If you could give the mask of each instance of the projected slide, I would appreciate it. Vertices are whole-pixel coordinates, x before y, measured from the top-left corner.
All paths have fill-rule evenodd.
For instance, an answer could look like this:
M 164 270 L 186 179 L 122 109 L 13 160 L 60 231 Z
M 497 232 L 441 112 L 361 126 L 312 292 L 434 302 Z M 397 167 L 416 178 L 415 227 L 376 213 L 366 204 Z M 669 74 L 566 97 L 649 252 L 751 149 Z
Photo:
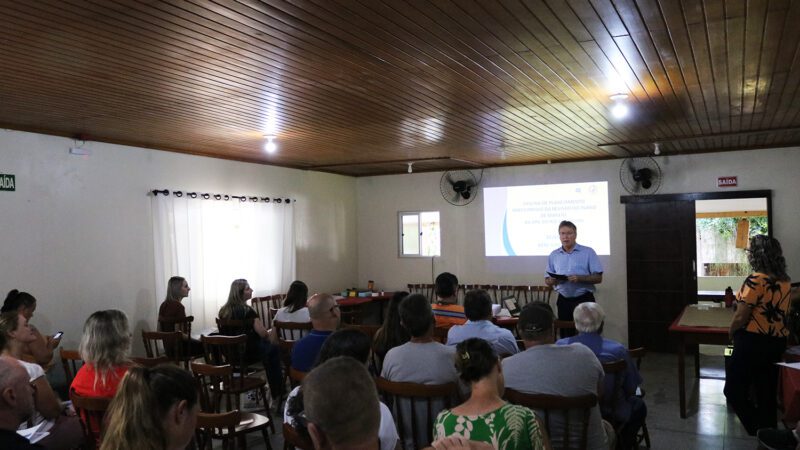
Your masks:
M 561 245 L 558 234 L 558 224 L 563 220 L 569 220 L 576 224 L 578 230 L 577 243 L 592 247 L 598 255 L 610 255 L 609 237 L 608 188 L 607 182 L 579 183 L 484 188 L 485 256 L 516 256 L 547 255 Z

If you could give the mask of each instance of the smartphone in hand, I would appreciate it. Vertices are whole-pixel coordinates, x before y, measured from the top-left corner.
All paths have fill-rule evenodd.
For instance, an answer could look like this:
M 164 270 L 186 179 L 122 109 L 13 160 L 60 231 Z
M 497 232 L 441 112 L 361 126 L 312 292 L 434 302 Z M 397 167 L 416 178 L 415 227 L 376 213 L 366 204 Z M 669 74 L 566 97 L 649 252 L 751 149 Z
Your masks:
M 52 338 L 53 340 L 57 340 L 61 339 L 64 333 L 63 331 L 60 331 L 55 334 L 54 334 Z

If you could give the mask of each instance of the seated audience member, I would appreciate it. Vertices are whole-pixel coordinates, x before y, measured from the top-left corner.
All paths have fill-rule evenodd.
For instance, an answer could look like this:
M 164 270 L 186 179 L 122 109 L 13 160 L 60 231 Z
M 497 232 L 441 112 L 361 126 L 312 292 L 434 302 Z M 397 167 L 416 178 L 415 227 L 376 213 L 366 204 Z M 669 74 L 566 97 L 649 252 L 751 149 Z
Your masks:
M 430 304 L 422 294 L 411 294 L 400 303 L 400 316 L 402 325 L 407 329 L 411 337 L 409 342 L 389 350 L 383 362 L 381 377 L 393 382 L 407 382 L 421 384 L 437 385 L 456 382 L 457 376 L 453 362 L 454 347 L 449 347 L 433 340 L 434 320 Z M 423 402 L 415 404 L 419 409 L 416 415 L 419 419 L 416 437 L 413 432 L 410 421 L 404 422 L 407 428 L 403 434 L 406 438 L 403 446 L 408 449 L 413 448 L 414 436 L 419 443 L 427 439 L 430 423 L 422 424 L 426 416 Z M 399 408 L 404 417 L 412 417 L 410 403 L 404 402 L 392 408 Z M 444 400 L 433 401 L 430 420 L 444 407 Z
M 368 336 L 358 330 L 350 329 L 343 329 L 335 332 L 326 340 L 321 349 L 315 367 L 320 365 L 333 358 L 341 356 L 347 356 L 355 359 L 366 366 L 370 351 L 370 341 Z M 302 391 L 302 386 L 297 386 L 289 395 L 286 402 L 284 414 L 284 422 L 288 423 L 300 433 L 306 434 L 306 424 L 299 417 L 304 410 L 304 403 Z M 395 450 L 399 437 L 390 410 L 386 405 L 380 402 L 380 423 L 378 436 L 381 450 Z
M 101 450 L 184 450 L 192 440 L 200 408 L 195 382 L 191 374 L 185 370 L 168 364 L 163 364 L 154 368 L 132 367 L 123 379 L 106 415 L 108 423 L 102 442 Z
M 569 397 L 600 393 L 604 376 L 602 365 L 592 351 L 584 345 L 577 344 L 558 346 L 554 344 L 554 315 L 551 307 L 547 303 L 535 302 L 524 306 L 519 318 L 518 329 L 527 350 L 502 360 L 502 367 L 506 387 L 524 393 L 534 393 Z M 588 449 L 597 450 L 613 448 L 613 430 L 602 421 L 599 407 L 595 406 L 591 412 L 588 431 Z M 551 414 L 549 426 L 550 437 L 554 448 L 560 448 L 565 445 L 562 441 L 564 422 L 564 417 L 557 414 Z M 570 432 L 571 442 L 579 442 L 581 430 L 576 426 Z M 581 422 L 576 410 L 574 420 L 570 420 L 571 425 Z
M 543 427 L 537 419 L 533 411 L 525 407 L 507 403 L 501 397 L 505 390 L 500 359 L 488 341 L 478 338 L 470 338 L 459 343 L 456 348 L 455 363 L 460 379 L 471 387 L 471 395 L 467 401 L 453 409 L 440 412 L 434 424 L 434 440 L 456 434 L 473 441 L 480 441 L 493 444 L 500 448 L 511 450 L 545 449 L 549 447 Z
M 293 282 L 290 286 L 283 304 L 282 308 L 278 310 L 274 317 L 274 321 L 283 322 L 306 323 L 310 322 L 309 310 L 307 306 L 308 292 L 308 288 L 304 282 L 298 280 Z M 302 338 L 302 330 L 291 330 L 291 340 L 297 340 Z
M 309 334 L 296 342 L 293 347 L 291 357 L 291 366 L 300 372 L 308 372 L 312 367 L 325 340 L 338 328 L 341 315 L 338 304 L 330 294 L 315 294 L 308 301 L 308 309 L 313 328 Z
M 331 359 L 312 370 L 303 381 L 304 400 L 308 431 L 315 449 L 348 450 L 376 450 L 380 448 L 378 439 L 381 416 L 379 402 L 376 387 L 364 364 L 345 356 Z
M 85 363 L 77 372 L 71 384 L 71 390 L 84 397 L 97 397 L 112 398 L 116 393 L 119 384 L 131 365 L 130 357 L 131 336 L 127 316 L 120 310 L 104 310 L 93 313 L 85 322 L 79 348 L 79 352 Z M 92 425 L 95 436 L 99 436 L 100 432 L 99 428 L 93 421 Z
M 443 384 L 456 381 L 457 375 L 452 360 L 455 349 L 434 341 L 433 336 L 434 321 L 430 304 L 424 296 L 419 294 L 411 294 L 400 303 L 400 317 L 402 325 L 410 334 L 410 341 L 388 351 L 384 360 L 381 376 L 389 381 L 402 382 L 410 382 L 422 384 Z
M 105 310 L 93 313 L 84 324 L 83 333 L 79 346 L 79 352 L 85 363 L 77 372 L 70 388 L 81 396 L 110 398 L 114 396 L 120 382 L 130 366 L 131 335 L 127 316 L 120 310 Z
M 11 450 L 42 450 L 43 446 L 31 444 L 28 440 L 17 433 L 17 429 L 35 413 L 34 402 L 34 390 L 29 381 L 29 376 L 18 360 L 8 357 L 0 357 L 0 448 Z
M 184 277 L 174 276 L 168 280 L 166 297 L 159 307 L 158 318 L 158 326 L 160 331 L 175 331 L 174 325 L 169 325 L 173 328 L 164 328 L 168 323 L 186 318 L 185 308 L 181 301 L 188 296 L 191 289 Z M 201 342 L 188 336 L 184 336 L 185 341 L 189 343 L 189 348 L 190 356 L 199 356 L 203 354 L 203 350 Z
M 218 317 L 222 319 L 239 320 L 245 321 L 246 325 L 245 334 L 247 335 L 246 356 L 247 361 L 261 361 L 266 372 L 271 397 L 278 400 L 285 392 L 283 373 L 281 368 L 279 347 L 268 340 L 269 332 L 260 320 L 255 320 L 258 316 L 255 310 L 245 302 L 252 298 L 253 291 L 246 279 L 238 279 L 233 281 L 230 288 L 228 300 L 218 312 Z M 220 329 L 220 334 L 238 334 L 239 330 L 230 330 Z
M 448 331 L 447 345 L 453 346 L 470 338 L 477 337 L 488 341 L 499 355 L 509 355 L 516 354 L 519 350 L 514 336 L 511 331 L 497 326 L 491 322 L 492 316 L 492 301 L 487 291 L 481 289 L 468 291 L 464 298 L 464 310 L 468 321 L 463 325 L 455 325 Z
M 464 307 L 457 304 L 458 280 L 456 276 L 448 272 L 443 272 L 436 277 L 435 284 L 435 289 L 436 301 L 432 306 L 433 313 L 435 318 L 437 327 L 448 328 L 453 325 L 463 325 L 467 320 L 464 311 Z
M 24 316 L 16 312 L 0 313 L 0 335 L 5 343 L 1 348 L 3 357 L 16 358 L 27 372 L 31 385 L 35 387 L 34 404 L 35 409 L 33 414 L 26 423 L 22 424 L 21 429 L 36 427 L 41 431 L 50 433 L 37 443 L 46 449 L 71 449 L 83 443 L 83 433 L 80 421 L 72 410 L 62 411 L 61 402 L 50 385 L 41 366 L 37 364 L 20 360 L 23 347 L 37 338 L 29 327 Z
M 410 336 L 407 330 L 402 326 L 399 314 L 399 306 L 402 300 L 406 298 L 410 293 L 402 291 L 395 292 L 390 301 L 388 307 L 387 316 L 382 325 L 375 334 L 373 345 L 373 350 L 381 363 L 387 352 L 393 348 L 403 344 L 410 340 Z
M 50 366 L 53 356 L 54 349 L 59 345 L 61 339 L 54 339 L 50 336 L 43 336 L 30 322 L 29 325 L 37 339 L 30 343 L 26 344 L 22 350 L 23 354 L 23 359 L 30 362 L 34 362 L 46 368 Z M 3 313 L 15 311 L 23 315 L 29 323 L 30 321 L 37 306 L 37 300 L 31 294 L 14 289 L 8 293 L 0 312 Z
M 605 315 L 601 306 L 596 303 L 586 302 L 578 305 L 573 312 L 574 320 L 579 335 L 558 340 L 556 345 L 582 344 L 589 348 L 601 362 L 625 361 L 627 369 L 623 376 L 622 387 L 624 392 L 614 392 L 615 382 L 613 375 L 607 376 L 603 388 L 604 395 L 601 410 L 603 417 L 614 423 L 623 424 L 618 437 L 623 448 L 630 448 L 635 442 L 636 434 L 644 421 L 647 411 L 643 399 L 635 395 L 636 388 L 642 383 L 642 379 L 634 361 L 630 358 L 627 348 L 615 341 L 601 337 Z M 617 395 L 615 411 L 611 411 L 611 395 Z

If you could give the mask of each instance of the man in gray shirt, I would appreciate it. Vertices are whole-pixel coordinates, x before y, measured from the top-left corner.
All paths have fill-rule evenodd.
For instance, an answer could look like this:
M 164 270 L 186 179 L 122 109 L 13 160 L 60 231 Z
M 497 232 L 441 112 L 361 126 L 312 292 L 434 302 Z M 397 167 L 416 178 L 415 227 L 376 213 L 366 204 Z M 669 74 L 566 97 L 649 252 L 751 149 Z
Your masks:
M 526 306 L 520 314 L 518 329 L 526 347 L 525 351 L 504 359 L 502 365 L 506 388 L 525 393 L 534 393 L 570 397 L 592 394 L 600 396 L 604 375 L 602 365 L 592 351 L 582 344 L 575 344 L 560 346 L 555 345 L 553 322 L 554 316 L 552 309 L 547 303 L 535 302 Z M 603 426 L 599 406 L 594 406 L 590 415 L 588 433 L 588 450 L 607 450 L 614 441 L 613 428 Z M 553 449 L 565 446 L 561 441 L 565 424 L 564 417 L 557 414 L 551 414 L 549 432 Z M 572 426 L 581 422 L 578 418 L 578 412 L 574 411 L 576 419 L 570 419 L 570 443 L 580 442 L 580 428 Z
M 444 384 L 458 381 L 454 363 L 455 348 L 446 346 L 433 340 L 434 319 L 430 303 L 422 294 L 412 294 L 405 298 L 398 307 L 402 325 L 407 329 L 411 337 L 409 342 L 389 350 L 384 360 L 381 377 L 394 382 L 407 382 L 432 385 Z M 443 400 L 432 403 L 431 415 L 428 419 L 429 423 L 418 423 L 418 442 L 424 442 L 436 416 L 445 406 Z M 422 402 L 418 402 L 415 408 L 417 419 L 424 419 L 427 414 L 425 406 Z M 411 417 L 410 404 L 392 405 L 393 415 L 397 416 L 396 407 L 401 407 L 404 412 L 403 417 Z M 413 435 L 410 422 L 405 424 L 405 431 L 403 435 L 407 438 Z M 414 448 L 414 444 L 409 438 L 403 444 L 404 448 Z

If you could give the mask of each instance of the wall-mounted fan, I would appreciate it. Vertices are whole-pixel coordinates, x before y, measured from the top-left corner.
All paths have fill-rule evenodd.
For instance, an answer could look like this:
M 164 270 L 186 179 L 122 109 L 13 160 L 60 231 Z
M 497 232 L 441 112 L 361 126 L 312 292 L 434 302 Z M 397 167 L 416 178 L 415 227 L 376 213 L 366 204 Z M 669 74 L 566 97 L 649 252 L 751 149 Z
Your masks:
M 648 156 L 643 157 L 624 158 L 620 168 L 620 179 L 621 183 L 627 192 L 634 195 L 647 195 L 656 193 L 660 187 L 662 175 L 661 169 L 655 160 Z
M 440 191 L 444 199 L 449 203 L 456 206 L 463 206 L 469 204 L 477 197 L 478 191 L 478 182 L 472 172 L 468 170 L 455 170 L 445 172 L 440 179 Z

